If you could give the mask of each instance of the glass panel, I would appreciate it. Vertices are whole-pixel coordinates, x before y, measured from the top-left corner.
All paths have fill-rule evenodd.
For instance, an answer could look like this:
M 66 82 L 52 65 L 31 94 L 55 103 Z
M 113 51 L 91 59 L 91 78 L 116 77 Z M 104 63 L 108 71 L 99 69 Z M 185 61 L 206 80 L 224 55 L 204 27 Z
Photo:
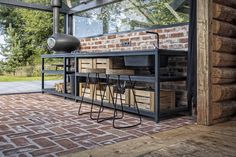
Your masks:
M 98 8 L 84 12 L 75 14 L 74 19 L 74 34 L 78 37 L 83 37 L 87 36 L 103 34 L 108 33 L 113 33 L 134 30 L 148 28 L 158 25 L 166 25 L 178 23 L 188 22 L 189 18 L 188 9 L 189 11 L 188 3 L 183 4 L 178 10 L 174 10 L 170 5 L 174 0 L 124 0 L 124 1 L 108 5 Z M 183 6 L 185 10 L 183 12 Z M 86 27 L 87 31 L 84 30 Z
M 35 4 L 39 4 L 49 6 L 51 4 L 51 0 L 17 0 L 18 2 L 22 2 Z
M 47 6 L 50 6 L 51 2 L 51 0 L 16 0 L 19 2 L 23 2 L 35 4 L 39 4 Z M 79 3 L 79 1 L 77 0 L 63 0 L 63 3 L 69 7 L 70 8 L 77 6 Z
M 78 5 L 79 5 L 80 1 L 78 0 L 63 0 L 64 5 L 65 4 L 70 8 L 74 7 Z

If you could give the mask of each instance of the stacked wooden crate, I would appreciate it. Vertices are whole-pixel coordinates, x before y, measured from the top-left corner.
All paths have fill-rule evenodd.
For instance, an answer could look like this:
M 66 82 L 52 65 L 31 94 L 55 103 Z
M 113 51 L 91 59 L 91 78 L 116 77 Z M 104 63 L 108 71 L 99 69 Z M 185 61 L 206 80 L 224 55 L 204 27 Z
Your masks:
M 99 58 L 95 59 L 79 59 L 78 65 L 79 69 L 79 72 L 86 72 L 86 69 L 107 69 L 105 70 L 114 69 L 122 69 L 124 66 L 124 64 L 121 58 L 108 59 L 106 58 Z M 92 93 L 95 89 L 95 99 L 97 100 L 101 100 L 100 91 L 98 87 L 98 85 L 93 89 L 94 86 L 92 84 L 87 87 L 88 89 L 86 90 L 85 97 L 90 98 L 92 98 Z M 107 87 L 105 94 L 104 101 L 112 103 L 112 100 Z M 85 83 L 80 83 L 80 95 L 81 97 L 84 90 Z M 127 96 L 124 95 L 126 94 L 122 94 L 123 103 L 128 103 L 125 100 Z M 115 96 L 116 94 L 113 88 L 111 88 L 112 95 Z M 104 85 L 101 86 L 102 90 L 102 94 L 105 89 Z M 120 103 L 120 99 L 119 98 L 118 103 Z M 128 91 L 125 93 L 129 93 Z M 120 97 L 120 95 L 117 96 Z
M 151 111 L 154 111 L 154 96 L 155 96 L 154 92 L 150 91 L 140 90 L 134 90 L 136 100 L 138 104 L 139 108 Z M 175 91 L 168 90 L 170 91 L 165 90 L 161 90 L 160 93 L 160 110 L 163 111 L 170 111 L 175 109 Z M 134 96 L 132 91 L 130 91 L 130 104 L 133 105 L 134 105 Z
M 60 93 L 64 93 L 64 83 L 55 83 L 54 88 L 55 86 L 55 91 Z M 67 83 L 67 93 L 71 93 L 71 88 L 70 83 Z
M 123 61 L 116 61 L 109 59 L 105 59 L 99 58 L 97 59 L 80 59 L 79 62 L 79 71 L 82 72 L 86 72 L 86 69 L 105 69 L 108 71 L 111 69 L 124 69 L 123 71 L 125 72 L 124 66 L 122 62 Z M 154 92 L 150 91 L 140 90 L 134 90 L 136 98 L 136 100 L 140 108 L 145 110 L 154 111 Z M 160 110 L 163 111 L 170 110 L 174 110 L 175 108 L 175 91 L 160 90 Z M 126 89 L 122 95 L 121 93 L 121 99 L 123 104 L 125 104 L 133 106 L 134 104 L 134 97 L 132 92 L 130 89 Z M 93 90 L 95 90 L 95 99 L 97 100 L 101 100 L 100 91 L 98 88 L 98 84 L 95 88 L 94 87 L 93 83 L 87 87 L 85 94 L 85 97 L 90 98 L 92 98 L 92 94 Z M 112 103 L 112 100 L 111 95 L 112 95 L 115 99 L 117 93 L 113 86 L 112 88 L 111 86 L 111 94 L 108 89 L 103 89 L 106 88 L 102 86 L 102 95 L 104 90 L 106 91 L 105 94 L 104 101 L 107 102 Z M 85 83 L 80 83 L 80 96 L 82 96 L 83 90 L 84 92 Z M 118 92 L 117 99 L 117 104 L 121 104 L 120 98 L 120 94 Z

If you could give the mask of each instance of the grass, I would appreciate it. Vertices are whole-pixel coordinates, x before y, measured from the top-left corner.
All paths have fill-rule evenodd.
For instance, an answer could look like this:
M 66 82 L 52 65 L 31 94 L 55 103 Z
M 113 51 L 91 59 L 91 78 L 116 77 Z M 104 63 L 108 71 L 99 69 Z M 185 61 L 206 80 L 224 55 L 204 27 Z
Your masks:
M 34 77 L 18 76 L 0 76 L 0 82 L 10 82 L 25 81 L 37 81 L 41 80 L 41 77 Z M 55 80 L 62 79 L 62 76 L 47 76 L 46 75 L 45 80 Z

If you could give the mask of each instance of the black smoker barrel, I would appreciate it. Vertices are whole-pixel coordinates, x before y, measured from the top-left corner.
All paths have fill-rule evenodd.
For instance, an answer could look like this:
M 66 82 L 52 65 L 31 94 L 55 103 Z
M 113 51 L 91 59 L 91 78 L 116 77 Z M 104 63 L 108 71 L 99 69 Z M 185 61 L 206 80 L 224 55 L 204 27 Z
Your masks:
M 48 38 L 47 43 L 50 50 L 53 50 L 59 52 L 66 52 L 70 53 L 72 51 L 79 49 L 80 45 L 80 44 L 79 40 L 75 37 L 71 35 L 61 34 L 56 34 L 52 35 L 52 36 Z

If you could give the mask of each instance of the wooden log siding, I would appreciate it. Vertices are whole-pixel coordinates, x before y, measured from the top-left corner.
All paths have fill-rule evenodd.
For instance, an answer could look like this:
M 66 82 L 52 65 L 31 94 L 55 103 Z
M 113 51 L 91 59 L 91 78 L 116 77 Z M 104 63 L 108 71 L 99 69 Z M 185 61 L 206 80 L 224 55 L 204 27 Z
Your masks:
M 214 59 L 212 63 L 214 67 L 236 67 L 236 55 L 232 54 L 230 54 L 219 52 L 213 52 L 213 57 Z
M 213 43 L 212 48 L 212 58 L 211 79 L 211 86 L 212 90 L 211 93 L 212 119 L 212 123 L 221 122 L 219 121 L 225 120 L 232 114 L 236 113 L 236 0 L 213 0 L 213 7 L 212 14 L 213 18 L 212 25 L 212 32 L 213 34 L 212 39 Z
M 236 72 L 235 68 L 213 68 L 212 73 L 212 78 L 213 82 L 211 83 L 216 84 L 231 83 L 232 83 L 236 82 Z
M 214 103 L 213 106 L 214 106 L 213 109 L 213 119 L 224 118 L 229 116 L 235 113 L 236 103 L 236 101 L 224 101 L 222 102 Z
M 213 85 L 212 88 L 212 98 L 213 102 L 217 102 L 227 100 L 232 100 L 236 98 L 236 84 L 224 84 L 220 85 Z
M 234 24 L 236 23 L 236 9 L 229 7 L 224 6 L 219 4 L 214 3 L 213 6 L 213 18 L 218 20 Z M 226 1 L 228 0 L 224 0 Z
M 232 37 L 236 37 L 236 26 L 232 24 L 220 21 L 214 20 L 213 21 L 213 34 L 216 34 L 221 36 Z
M 234 53 L 235 55 L 236 51 L 236 40 L 235 38 L 221 37 L 223 36 L 214 35 L 213 38 L 213 51 L 217 51 L 229 53 Z
M 222 4 L 222 5 L 231 7 L 236 8 L 236 1 L 234 0 L 214 0 L 215 3 Z

